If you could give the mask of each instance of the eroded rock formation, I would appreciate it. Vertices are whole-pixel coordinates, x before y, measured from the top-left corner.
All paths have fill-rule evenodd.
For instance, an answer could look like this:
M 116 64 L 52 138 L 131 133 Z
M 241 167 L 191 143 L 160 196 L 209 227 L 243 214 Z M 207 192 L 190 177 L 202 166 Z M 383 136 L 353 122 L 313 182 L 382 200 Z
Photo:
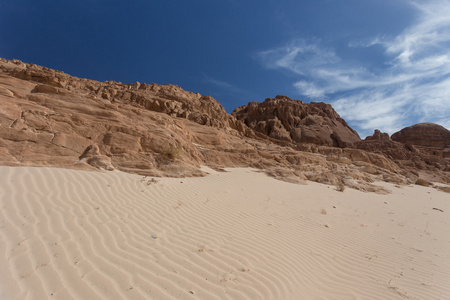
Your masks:
M 291 182 L 303 182 L 307 180 L 336 185 L 343 183 L 348 186 L 367 191 L 381 191 L 372 182 L 383 180 L 400 184 L 414 182 L 426 172 L 435 176 L 434 180 L 448 182 L 449 160 L 441 151 L 439 155 L 423 156 L 421 147 L 393 141 L 381 133 L 363 141 L 328 104 L 320 103 L 308 104 L 282 96 L 236 109 L 230 116 L 214 98 L 186 91 L 175 85 L 139 84 L 124 84 L 112 81 L 102 82 L 73 77 L 65 73 L 34 65 L 0 59 L 0 164 L 19 166 L 47 166 L 96 170 L 116 170 L 154 176 L 202 176 L 200 165 L 206 165 L 214 168 L 233 167 L 252 167 L 265 170 L 269 175 Z
M 443 171 L 446 172 L 450 171 L 450 160 L 445 156 L 446 148 L 444 147 L 429 147 L 414 145 L 410 140 L 406 139 L 402 142 L 396 141 L 390 138 L 388 134 L 375 130 L 374 135 L 367 137 L 364 141 L 356 142 L 351 146 L 355 148 L 364 150 L 371 153 L 380 153 L 401 168 L 406 172 L 417 175 L 422 171 L 431 171 L 431 173 L 437 174 Z M 396 132 L 392 137 L 397 134 Z
M 429 147 L 450 148 L 450 131 L 443 127 L 437 124 L 431 123 L 420 123 L 405 128 L 393 134 L 391 138 L 395 141 L 405 143 L 416 145 Z
M 350 144 L 360 140 L 356 131 L 349 127 L 345 121 L 336 112 L 329 104 L 313 102 L 308 104 L 298 100 L 293 100 L 286 96 L 277 96 L 274 98 L 268 98 L 263 103 L 251 102 L 245 106 L 238 107 L 233 111 L 232 115 L 241 120 L 249 127 L 273 138 L 295 143 L 310 143 L 320 145 L 339 147 L 345 147 Z

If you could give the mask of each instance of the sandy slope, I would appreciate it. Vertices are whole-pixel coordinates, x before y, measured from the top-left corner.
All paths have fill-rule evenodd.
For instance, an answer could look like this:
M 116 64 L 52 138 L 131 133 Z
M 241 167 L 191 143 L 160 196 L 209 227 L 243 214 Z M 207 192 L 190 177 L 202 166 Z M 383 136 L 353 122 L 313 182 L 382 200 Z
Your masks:
M 275 180 L 251 169 L 231 169 L 226 172 L 207 171 L 211 174 L 203 178 L 176 179 L 163 178 L 154 183 L 149 178 L 117 172 L 100 173 L 59 169 L 0 167 L 0 299 L 450 299 L 450 194 L 418 186 L 396 187 L 385 184 L 393 193 L 386 195 L 364 193 L 348 189 L 341 193 L 328 186 L 312 183 L 302 186 Z

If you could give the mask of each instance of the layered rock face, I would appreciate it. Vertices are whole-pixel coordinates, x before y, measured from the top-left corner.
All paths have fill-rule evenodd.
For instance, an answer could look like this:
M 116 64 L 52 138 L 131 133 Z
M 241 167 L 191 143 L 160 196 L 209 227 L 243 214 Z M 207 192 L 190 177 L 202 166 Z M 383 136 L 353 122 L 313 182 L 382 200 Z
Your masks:
M 0 99 L 1 103 L 0 118 L 0 163 L 6 164 L 47 165 L 65 167 L 85 168 L 89 166 L 105 169 L 119 169 L 125 171 L 146 174 L 173 176 L 189 176 L 203 174 L 199 169 L 200 164 L 213 158 L 209 156 L 204 157 L 195 142 L 204 141 L 218 145 L 225 144 L 227 148 L 242 149 L 248 148 L 237 136 L 245 134 L 246 129 L 242 123 L 226 113 L 225 109 L 213 98 L 185 91 L 178 86 L 170 85 L 125 84 L 114 82 L 101 82 L 73 77 L 61 72 L 38 66 L 17 61 L 0 60 Z M 214 161 L 218 164 L 237 164 L 243 160 L 237 157 L 232 150 Z
M 335 111 L 329 104 L 321 103 L 313 103 L 307 104 L 298 100 L 293 100 L 285 96 L 277 96 L 274 98 L 268 98 L 263 103 L 251 102 L 246 106 L 242 106 L 235 109 L 232 113 L 237 119 L 242 121 L 249 127 L 270 137 L 277 139 L 295 143 L 310 143 L 320 145 L 339 147 L 345 147 L 352 143 L 360 140 L 357 132 L 350 128 L 347 124 Z
M 220 103 L 210 96 L 203 96 L 198 93 L 194 93 L 186 91 L 175 85 L 141 84 L 137 82 L 133 84 L 124 84 L 112 81 L 102 82 L 73 77 L 64 73 L 32 64 L 26 64 L 19 61 L 9 62 L 3 59 L 2 70 L 4 73 L 16 78 L 31 82 L 38 83 L 31 92 L 58 95 L 67 95 L 68 91 L 83 95 L 87 95 L 101 99 L 106 103 L 119 103 L 142 107 L 148 110 L 165 113 L 171 116 L 185 118 L 196 122 L 203 125 L 208 125 L 218 127 L 228 127 L 230 117 Z
M 308 180 L 334 185 L 342 183 L 350 187 L 367 191 L 381 191 L 370 182 L 382 180 L 400 184 L 415 181 L 420 175 L 417 170 L 436 174 L 436 181 L 449 182 L 449 160 L 440 155 L 423 156 L 421 148 L 390 140 L 385 134 L 377 133 L 371 141 L 360 141 L 359 137 L 329 105 L 322 103 L 308 104 L 282 96 L 236 109 L 230 116 L 214 98 L 186 91 L 174 85 L 140 84 L 124 84 L 112 81 L 102 82 L 73 77 L 65 73 L 34 65 L 0 59 L 0 164 L 18 166 L 47 166 L 93 170 L 118 170 L 152 176 L 202 176 L 201 164 L 215 168 L 232 167 L 252 167 L 265 170 L 269 175 L 291 182 L 302 182 Z
M 415 145 L 430 147 L 450 148 L 450 131 L 443 127 L 437 124 L 431 123 L 420 123 L 405 128 L 393 134 L 391 138 L 395 141 L 405 143 L 409 143 Z
M 416 145 L 413 145 L 414 139 L 404 139 L 403 142 L 393 140 L 393 137 L 397 135 L 399 132 L 395 133 L 391 138 L 387 133 L 383 133 L 376 129 L 373 136 L 369 136 L 363 141 L 357 142 L 352 145 L 352 147 L 364 150 L 371 153 L 377 153 L 381 154 L 400 167 L 406 172 L 410 172 L 414 174 L 419 174 L 416 172 L 423 170 L 427 170 L 435 172 L 445 171 L 446 172 L 450 171 L 450 162 L 447 156 L 445 155 L 446 149 L 442 147 L 428 147 Z

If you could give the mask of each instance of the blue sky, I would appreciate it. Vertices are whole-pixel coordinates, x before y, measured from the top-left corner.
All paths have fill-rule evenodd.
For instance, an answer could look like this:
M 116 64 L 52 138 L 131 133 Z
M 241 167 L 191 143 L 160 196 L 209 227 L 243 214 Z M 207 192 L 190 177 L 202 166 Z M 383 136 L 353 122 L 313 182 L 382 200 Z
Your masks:
M 230 112 L 236 107 L 280 94 L 307 102 L 320 101 L 332 104 L 339 114 L 363 137 L 378 129 L 391 134 L 404 127 L 421 122 L 434 122 L 450 129 L 450 0 L 316 0 L 312 1 L 276 0 L 247 1 L 243 0 L 131 0 L 127 1 L 105 0 L 50 1 L 20 0 L 9 1 L 1 0 L 0 5 L 0 57 L 10 59 L 14 58 L 59 70 L 75 76 L 103 81 L 113 80 L 125 83 L 141 82 L 178 85 L 187 90 L 213 96 Z

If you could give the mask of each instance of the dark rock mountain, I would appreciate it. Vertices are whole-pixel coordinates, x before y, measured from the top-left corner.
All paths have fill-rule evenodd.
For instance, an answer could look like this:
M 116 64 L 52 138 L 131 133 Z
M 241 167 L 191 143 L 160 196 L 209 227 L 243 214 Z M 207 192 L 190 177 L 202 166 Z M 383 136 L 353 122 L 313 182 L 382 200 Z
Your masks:
M 298 100 L 293 100 L 285 96 L 277 96 L 274 98 L 268 98 L 263 103 L 251 102 L 247 105 L 236 108 L 232 113 L 237 119 L 242 121 L 249 127 L 273 138 L 295 143 L 310 143 L 320 145 L 339 147 L 345 147 L 350 144 L 360 140 L 359 135 L 351 128 L 347 124 L 336 112 L 329 104 L 312 102 L 308 104 Z
M 395 141 L 405 143 L 409 143 L 415 145 L 430 147 L 450 148 L 450 131 L 442 126 L 432 123 L 420 123 L 405 128 L 393 134 L 391 138 Z

